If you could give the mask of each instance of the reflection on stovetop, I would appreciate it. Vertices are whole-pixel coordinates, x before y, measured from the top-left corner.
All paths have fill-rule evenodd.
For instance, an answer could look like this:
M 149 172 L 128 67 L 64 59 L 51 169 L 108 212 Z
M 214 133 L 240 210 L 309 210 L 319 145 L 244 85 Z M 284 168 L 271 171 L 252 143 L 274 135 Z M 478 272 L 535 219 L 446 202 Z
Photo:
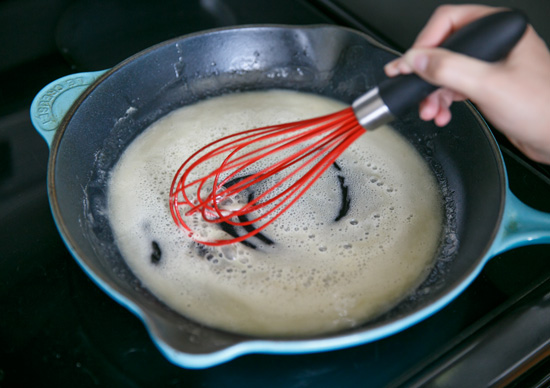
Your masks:
M 421 382 L 434 385 L 443 380 L 459 384 L 473 360 L 483 360 L 487 351 L 514 355 L 479 377 L 495 379 L 500 372 L 499 382 L 512 382 L 518 386 L 535 386 L 548 372 L 548 361 L 542 361 L 550 335 L 537 327 L 517 332 L 516 323 L 531 319 L 533 313 L 547 314 L 550 288 L 550 252 L 547 246 L 533 246 L 516 249 L 492 259 L 469 288 L 441 312 L 404 332 L 371 344 L 333 352 L 295 356 L 249 355 L 207 370 L 185 370 L 170 364 L 155 347 L 138 319 L 107 296 L 87 278 L 69 254 L 58 234 L 49 209 L 46 184 L 48 149 L 29 121 L 28 107 L 32 98 L 47 82 L 74 71 L 97 70 L 114 65 L 125 56 L 160 40 L 195 31 L 229 24 L 268 23 L 300 24 L 333 22 L 346 23 L 345 13 L 335 17 L 325 8 L 316 8 L 317 1 L 278 0 L 262 3 L 261 12 L 252 0 L 205 0 L 190 2 L 155 0 L 97 2 L 89 0 L 21 0 L 0 3 L 0 25 L 15 34 L 0 34 L 0 42 L 14 51 L 0 59 L 0 192 L 0 305 L 3 309 L 0 321 L 0 387 L 25 386 L 115 386 L 119 387 L 180 386 L 221 387 L 225 386 L 308 387 L 366 386 L 373 387 L 409 385 Z M 550 211 L 550 174 L 546 166 L 534 164 L 519 156 L 505 140 L 496 134 L 502 146 L 512 189 L 525 203 L 544 211 Z M 18 22 L 25 16 L 36 25 L 31 29 Z M 22 46 L 7 45 L 19 33 Z M 117 33 L 121 11 L 127 19 L 120 23 L 125 28 Z M 535 315 L 538 321 L 549 315 Z M 478 362 L 480 369 L 489 370 Z

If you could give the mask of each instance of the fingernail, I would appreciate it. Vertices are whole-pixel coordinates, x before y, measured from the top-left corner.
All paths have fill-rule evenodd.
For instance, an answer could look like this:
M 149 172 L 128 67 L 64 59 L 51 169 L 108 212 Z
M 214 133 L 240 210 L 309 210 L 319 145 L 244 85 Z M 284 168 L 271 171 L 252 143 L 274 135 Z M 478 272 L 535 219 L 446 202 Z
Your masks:
M 384 70 L 387 76 L 394 76 L 399 74 L 395 61 L 389 63 L 384 66 Z

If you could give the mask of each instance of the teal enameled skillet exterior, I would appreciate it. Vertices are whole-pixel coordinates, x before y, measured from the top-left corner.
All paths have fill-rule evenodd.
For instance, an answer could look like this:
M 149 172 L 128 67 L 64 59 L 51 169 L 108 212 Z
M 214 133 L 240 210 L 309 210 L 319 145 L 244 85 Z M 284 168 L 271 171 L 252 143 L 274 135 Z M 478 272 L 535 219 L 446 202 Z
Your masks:
M 167 41 L 135 55 L 110 70 L 70 75 L 52 82 L 37 95 L 31 107 L 32 123 L 50 146 L 48 186 L 51 209 L 60 233 L 75 259 L 100 288 L 141 319 L 158 347 L 172 363 L 189 368 L 205 368 L 251 353 L 291 354 L 328 351 L 371 342 L 401 331 L 435 313 L 450 302 L 470 284 L 490 258 L 501 252 L 524 245 L 550 242 L 550 216 L 522 204 L 508 189 L 505 167 L 498 147 L 486 123 L 469 103 L 454 104 L 452 124 L 442 129 L 421 121 L 414 111 L 392 124 L 420 152 L 438 179 L 445 202 L 447 221 L 432 273 L 413 294 L 383 316 L 350 330 L 309 338 L 254 338 L 209 328 L 177 314 L 158 301 L 128 269 L 114 242 L 108 221 L 101 210 L 105 204 L 105 187 L 108 173 L 128 144 L 150 124 L 173 109 L 211 96 L 246 90 L 288 88 L 326 95 L 350 103 L 384 77 L 383 66 L 397 54 L 362 33 L 336 26 L 267 26 L 263 25 L 212 30 Z

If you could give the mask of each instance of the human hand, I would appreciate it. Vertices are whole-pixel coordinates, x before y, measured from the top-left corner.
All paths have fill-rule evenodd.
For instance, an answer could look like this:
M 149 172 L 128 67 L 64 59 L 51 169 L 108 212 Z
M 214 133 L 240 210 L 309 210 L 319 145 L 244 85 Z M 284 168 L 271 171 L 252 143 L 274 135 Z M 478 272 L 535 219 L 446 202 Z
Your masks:
M 455 101 L 470 99 L 489 121 L 498 129 L 505 134 L 512 143 L 526 155 L 535 161 L 550 164 L 550 105 L 550 61 L 550 53 L 545 43 L 530 25 L 520 41 L 503 61 L 492 63 L 485 62 L 437 47 L 451 34 L 465 25 L 477 19 L 503 9 L 476 5 L 446 5 L 438 8 L 418 36 L 412 47 L 401 57 L 385 65 L 385 72 L 389 77 L 413 72 L 429 82 L 442 87 L 428 96 L 420 105 L 419 113 L 422 120 L 433 120 L 437 126 L 445 126 L 451 119 L 450 105 Z

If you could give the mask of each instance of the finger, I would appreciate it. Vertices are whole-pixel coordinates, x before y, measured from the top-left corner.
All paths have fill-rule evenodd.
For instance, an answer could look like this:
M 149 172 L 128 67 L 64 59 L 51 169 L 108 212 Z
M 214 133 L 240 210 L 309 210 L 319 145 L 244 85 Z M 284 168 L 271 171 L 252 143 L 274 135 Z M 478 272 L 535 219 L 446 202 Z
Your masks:
M 436 116 L 440 109 L 439 104 L 439 100 L 435 92 L 426 97 L 420 104 L 419 109 L 419 115 L 422 120 L 429 121 L 433 120 Z
M 452 116 L 451 112 L 449 108 L 444 108 L 442 107 L 434 119 L 434 122 L 437 126 L 442 127 L 446 126 L 451 120 Z
M 385 74 L 389 77 L 394 77 L 401 74 L 409 74 L 413 72 L 413 70 L 409 64 L 400 58 L 397 59 L 392 61 L 385 65 L 384 68 Z
M 437 126 L 446 126 L 450 121 L 452 116 L 450 109 L 450 107 L 454 101 L 461 100 L 462 96 L 447 89 L 439 89 L 432 93 L 425 99 L 421 103 L 419 109 L 419 114 L 420 118 L 426 121 L 431 121 L 432 119 Z
M 498 8 L 479 5 L 444 5 L 438 7 L 418 35 L 411 48 L 425 48 L 436 47 L 440 45 L 445 41 L 447 37 L 467 24 L 484 16 L 497 12 L 504 8 Z M 384 70 L 388 77 L 394 77 L 400 74 L 409 74 L 414 70 L 400 57 L 386 64 Z
M 492 71 L 496 71 L 498 65 L 489 63 L 443 49 L 436 48 L 434 49 L 414 49 L 410 50 L 404 55 L 403 60 L 422 78 L 434 85 L 445 87 L 470 99 L 476 99 L 483 94 L 483 88 L 479 88 L 480 82 Z
M 432 15 L 413 43 L 412 48 L 431 47 L 437 47 L 449 36 L 456 31 L 475 20 L 503 9 L 504 8 L 498 8 L 479 5 L 444 5 L 437 8 Z
M 448 110 L 452 103 L 451 93 L 444 89 L 439 89 L 431 94 L 421 102 L 420 107 L 420 117 L 424 120 L 428 121 L 433 120 L 444 110 Z
M 398 75 L 399 73 L 398 64 L 400 60 L 400 58 L 398 58 L 388 63 L 384 66 L 384 70 L 385 74 L 389 77 L 393 77 Z

